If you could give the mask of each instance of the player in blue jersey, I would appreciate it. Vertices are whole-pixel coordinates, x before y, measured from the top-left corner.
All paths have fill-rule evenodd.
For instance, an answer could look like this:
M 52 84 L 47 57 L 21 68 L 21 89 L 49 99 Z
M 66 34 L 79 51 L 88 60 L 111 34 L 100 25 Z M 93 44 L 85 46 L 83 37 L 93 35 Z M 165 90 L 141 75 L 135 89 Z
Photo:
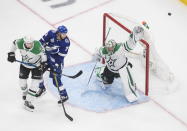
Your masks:
M 64 66 L 64 59 L 68 52 L 69 47 L 70 45 L 70 41 L 68 37 L 67 38 L 67 33 L 68 31 L 66 27 L 62 25 L 57 28 L 57 30 L 49 30 L 39 41 L 41 42 L 45 49 L 45 52 L 47 56 L 47 65 L 44 69 L 44 73 L 48 68 L 51 70 L 50 73 L 50 78 L 54 79 L 53 80 L 53 83 L 55 87 L 59 87 L 59 93 L 62 100 L 58 101 L 58 103 L 62 102 L 66 102 L 64 101 L 68 100 L 68 95 L 65 88 L 63 86 L 61 79 L 62 70 Z M 41 96 L 46 90 L 43 82 L 41 82 L 39 88 L 40 88 L 37 94 L 39 94 L 36 96 Z

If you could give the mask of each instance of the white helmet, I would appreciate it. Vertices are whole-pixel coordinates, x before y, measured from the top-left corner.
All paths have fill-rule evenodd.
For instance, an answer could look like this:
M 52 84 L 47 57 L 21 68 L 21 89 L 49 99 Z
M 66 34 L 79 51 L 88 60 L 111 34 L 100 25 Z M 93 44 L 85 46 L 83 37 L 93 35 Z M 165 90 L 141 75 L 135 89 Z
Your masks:
M 23 39 L 25 43 L 33 43 L 34 41 L 34 39 L 33 38 L 29 36 L 25 36 Z

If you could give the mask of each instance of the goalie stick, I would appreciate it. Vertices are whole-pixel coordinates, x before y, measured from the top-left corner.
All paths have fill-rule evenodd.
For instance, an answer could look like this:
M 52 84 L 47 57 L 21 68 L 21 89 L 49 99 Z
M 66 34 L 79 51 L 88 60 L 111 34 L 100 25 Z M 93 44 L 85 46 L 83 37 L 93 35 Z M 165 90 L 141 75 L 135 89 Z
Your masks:
M 62 75 L 67 77 L 70 78 L 74 79 L 80 76 L 83 72 L 81 69 L 77 74 L 71 76 L 71 75 L 62 74 Z M 30 66 L 37 67 L 37 66 L 31 63 L 28 63 L 18 60 L 15 61 L 18 62 L 22 64 L 24 64 Z M 51 70 L 47 70 L 47 71 L 51 71 L 52 72 Z
M 97 60 L 96 62 L 93 69 L 92 70 L 91 74 L 88 81 L 87 86 L 89 85 L 90 81 L 94 71 L 97 64 Z M 107 39 L 111 29 L 111 26 L 108 31 L 104 41 Z
M 93 69 L 92 70 L 91 74 L 88 81 L 87 86 L 89 85 L 90 81 L 94 71 L 97 64 L 97 62 L 96 62 Z

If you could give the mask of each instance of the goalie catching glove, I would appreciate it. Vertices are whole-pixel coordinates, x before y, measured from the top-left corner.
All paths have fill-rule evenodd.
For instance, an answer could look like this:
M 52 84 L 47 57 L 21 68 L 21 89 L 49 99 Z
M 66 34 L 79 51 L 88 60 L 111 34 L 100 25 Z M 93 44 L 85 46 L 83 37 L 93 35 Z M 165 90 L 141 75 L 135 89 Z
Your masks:
M 140 26 L 136 26 L 133 28 L 132 35 L 133 39 L 136 41 L 138 41 L 142 39 L 144 35 L 144 29 Z

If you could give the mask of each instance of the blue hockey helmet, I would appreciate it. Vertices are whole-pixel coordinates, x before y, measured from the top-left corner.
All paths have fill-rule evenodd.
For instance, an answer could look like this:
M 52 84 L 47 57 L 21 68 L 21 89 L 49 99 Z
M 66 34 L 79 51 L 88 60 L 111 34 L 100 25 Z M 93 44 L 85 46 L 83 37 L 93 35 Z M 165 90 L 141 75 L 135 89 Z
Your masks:
M 63 25 L 62 25 L 58 27 L 57 30 L 58 32 L 63 33 L 67 33 L 68 32 L 67 28 Z

